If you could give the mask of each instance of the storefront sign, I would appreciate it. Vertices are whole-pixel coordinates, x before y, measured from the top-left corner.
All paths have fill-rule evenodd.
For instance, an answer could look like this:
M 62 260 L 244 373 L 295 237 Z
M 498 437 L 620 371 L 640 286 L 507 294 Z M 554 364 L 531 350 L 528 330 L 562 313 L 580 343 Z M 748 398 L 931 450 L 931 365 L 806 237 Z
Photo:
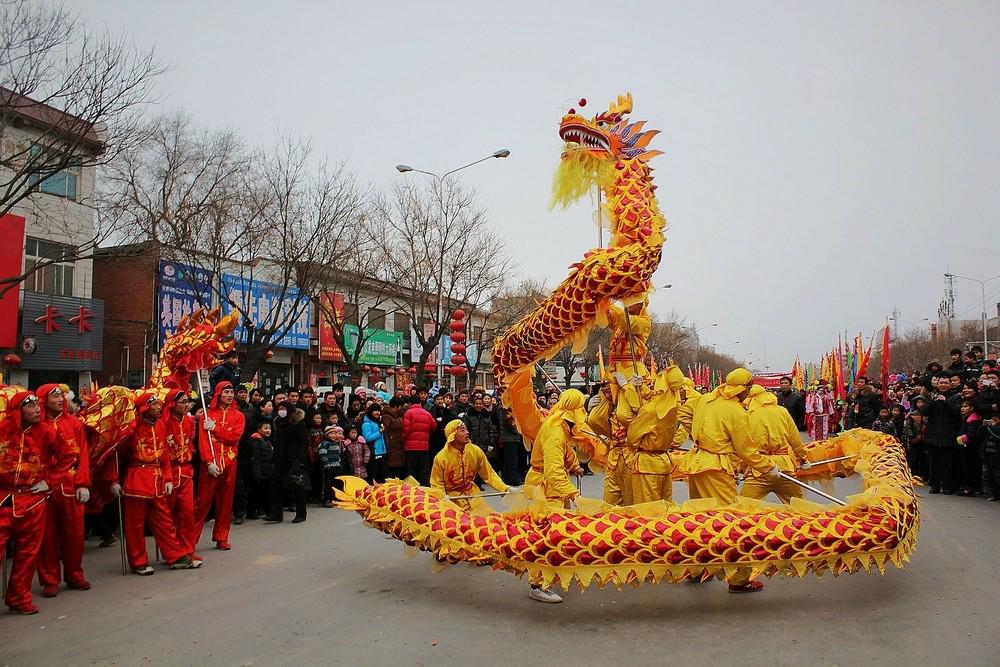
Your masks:
M 290 286 L 284 289 L 279 285 L 258 280 L 250 280 L 238 275 L 222 274 L 222 292 L 226 298 L 222 300 L 223 310 L 227 313 L 233 309 L 232 303 L 237 304 L 240 312 L 245 315 L 258 327 L 284 334 L 277 342 L 276 347 L 308 350 L 311 318 L 311 308 L 297 288 Z M 237 327 L 235 334 L 238 341 L 247 342 L 247 333 L 242 320 Z
M 365 328 L 366 339 L 362 347 L 361 353 L 357 363 L 387 366 L 402 365 L 402 359 L 403 336 L 402 332 Z M 356 347 L 359 336 L 359 328 L 355 325 L 348 324 L 344 327 L 348 353 L 352 353 Z
M 18 277 L 23 269 L 23 251 L 25 243 L 24 228 L 25 218 L 9 214 L 0 217 L 0 279 Z M 0 283 L 0 291 L 7 290 L 0 298 L 0 348 L 14 348 L 17 344 L 17 324 L 20 288 L 20 283 L 12 285 Z
M 158 316 L 159 324 L 159 345 L 162 349 L 166 337 L 174 333 L 181 319 L 202 306 L 212 308 L 212 285 L 214 273 L 204 269 L 166 260 L 161 260 L 159 270 Z
M 344 323 L 344 294 L 329 292 L 323 292 L 320 296 L 318 314 L 319 345 L 318 356 L 320 360 L 327 361 L 344 362 L 343 352 L 337 341 L 337 332 L 334 326 L 334 322 Z
M 22 368 L 85 371 L 101 370 L 102 360 L 104 301 L 51 295 L 37 292 L 25 292 L 23 300 L 22 327 Z

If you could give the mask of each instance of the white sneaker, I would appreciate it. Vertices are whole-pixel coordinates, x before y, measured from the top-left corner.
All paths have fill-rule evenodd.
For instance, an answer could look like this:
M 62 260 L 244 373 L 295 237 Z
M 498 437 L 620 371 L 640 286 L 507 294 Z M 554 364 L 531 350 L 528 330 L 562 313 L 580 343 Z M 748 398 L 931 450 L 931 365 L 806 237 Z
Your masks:
M 544 603 L 560 603 L 563 601 L 562 597 L 550 589 L 543 589 L 535 587 L 530 587 L 529 598 L 536 601 Z

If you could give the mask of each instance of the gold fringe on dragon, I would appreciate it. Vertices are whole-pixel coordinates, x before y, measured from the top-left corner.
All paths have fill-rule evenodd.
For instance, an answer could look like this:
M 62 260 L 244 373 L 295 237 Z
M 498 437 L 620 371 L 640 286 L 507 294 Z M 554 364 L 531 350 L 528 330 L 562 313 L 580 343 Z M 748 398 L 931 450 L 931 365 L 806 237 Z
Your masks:
M 551 462 L 538 451 L 556 429 L 597 469 L 606 471 L 607 482 L 603 501 L 584 499 L 552 488 L 567 484 L 566 478 L 532 489 L 526 480 L 524 497 L 515 508 L 496 513 L 482 500 L 448 497 L 441 490 L 395 480 L 372 486 L 357 478 L 343 477 L 344 489 L 337 492 L 340 507 L 358 512 L 369 524 L 417 548 L 432 552 L 439 562 L 469 562 L 528 576 L 534 585 L 622 585 L 723 577 L 747 577 L 883 571 L 886 562 L 901 567 L 914 547 L 920 522 L 916 498 L 902 447 L 889 436 L 857 429 L 822 442 L 796 446 L 796 453 L 745 451 L 747 439 L 737 452 L 680 449 L 688 438 L 707 442 L 712 432 L 703 415 L 746 395 L 750 373 L 736 378 L 730 393 L 700 395 L 674 365 L 659 370 L 645 349 L 651 323 L 646 307 L 652 277 L 660 261 L 666 223 L 656 201 L 650 159 L 661 153 L 647 148 L 657 131 L 644 129 L 645 121 L 630 122 L 632 95 L 618 96 L 606 111 L 589 118 L 571 109 L 560 121 L 559 136 L 565 142 L 553 190 L 553 205 L 567 205 L 599 187 L 611 227 L 610 247 L 589 250 L 548 298 L 496 340 L 493 351 L 494 375 L 505 405 L 532 454 L 533 471 Z M 611 334 L 601 399 L 589 415 L 564 421 L 540 412 L 532 388 L 535 366 L 568 344 L 582 350 L 593 327 L 610 327 Z M 702 497 L 677 505 L 669 489 L 676 478 L 744 475 L 766 489 L 771 467 L 774 479 L 821 481 L 860 474 L 864 491 L 832 506 L 792 496 L 789 504 L 772 504 L 748 497 Z M 557 406 L 568 414 L 583 412 L 583 395 L 568 389 Z M 758 390 L 747 399 L 751 408 L 768 409 Z M 575 453 L 569 450 L 565 470 L 575 466 Z

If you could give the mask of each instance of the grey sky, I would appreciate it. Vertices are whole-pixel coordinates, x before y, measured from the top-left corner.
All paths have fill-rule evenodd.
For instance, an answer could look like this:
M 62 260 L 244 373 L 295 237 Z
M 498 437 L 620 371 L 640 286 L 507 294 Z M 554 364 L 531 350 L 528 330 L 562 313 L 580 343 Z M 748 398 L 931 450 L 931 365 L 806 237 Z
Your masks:
M 386 186 L 399 178 L 392 165 L 401 162 L 439 173 L 505 147 L 513 152 L 508 160 L 492 160 L 464 172 L 521 263 L 521 273 L 556 283 L 596 240 L 589 201 L 564 212 L 547 211 L 551 180 L 561 147 L 555 130 L 562 112 L 582 96 L 597 110 L 622 91 L 634 93 L 635 118 L 663 131 L 650 146 L 666 153 L 653 161 L 660 202 L 670 228 L 657 283 L 675 286 L 652 297 L 653 310 L 679 312 L 701 326 L 717 322 L 702 338 L 740 356 L 766 357 L 772 370 L 786 370 L 797 351 L 806 362 L 836 343 L 838 330 L 872 332 L 896 306 L 906 321 L 935 316 L 945 269 L 984 278 L 1000 273 L 996 244 L 1000 154 L 1000 4 L 993 2 L 728 3 L 360 2 L 101 2 L 73 2 L 87 22 L 131 33 L 138 45 L 156 44 L 161 57 L 176 66 L 163 80 L 164 108 L 186 108 L 201 125 L 239 128 L 254 142 L 268 142 L 278 130 L 311 138 L 319 151 L 348 162 L 363 180 Z M 974 319 L 979 315 L 979 286 L 958 283 L 957 311 Z

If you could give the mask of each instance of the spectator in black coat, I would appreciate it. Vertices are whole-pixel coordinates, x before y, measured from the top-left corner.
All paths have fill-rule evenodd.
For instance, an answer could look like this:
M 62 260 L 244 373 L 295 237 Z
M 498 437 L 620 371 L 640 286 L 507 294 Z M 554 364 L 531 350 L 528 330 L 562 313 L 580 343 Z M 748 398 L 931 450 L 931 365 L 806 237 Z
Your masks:
M 929 493 L 934 494 L 941 493 L 954 494 L 957 486 L 957 439 L 961 423 L 961 394 L 951 389 L 949 373 L 941 371 L 936 380 L 936 386 L 929 400 L 922 410 L 926 420 L 925 437 L 930 453 Z
M 805 431 L 805 403 L 802 395 L 793 389 L 791 377 L 786 376 L 781 378 L 779 391 L 777 395 L 778 404 L 785 408 L 791 415 L 799 431 Z
M 870 428 L 878 416 L 882 404 L 881 397 L 865 376 L 859 376 L 855 382 L 855 386 L 849 397 L 850 405 L 848 415 L 849 425 L 853 428 Z
M 295 517 L 292 523 L 300 523 L 306 520 L 306 503 L 305 496 L 309 482 L 308 465 L 309 434 L 304 412 L 288 400 L 280 405 L 274 422 L 275 466 L 271 496 L 272 504 L 269 522 L 274 523 L 283 521 L 283 501 L 285 490 L 289 493 L 295 504 Z
M 480 447 L 494 466 L 494 468 L 499 467 L 495 463 L 499 458 L 499 433 L 492 414 L 485 409 L 482 395 L 477 395 L 462 419 L 469 432 L 469 440 Z
M 222 381 L 230 381 L 235 389 L 241 383 L 241 372 L 239 366 L 239 356 L 235 349 L 227 353 L 222 363 L 215 367 L 209 376 L 209 388 L 207 396 L 213 396 L 215 385 Z

